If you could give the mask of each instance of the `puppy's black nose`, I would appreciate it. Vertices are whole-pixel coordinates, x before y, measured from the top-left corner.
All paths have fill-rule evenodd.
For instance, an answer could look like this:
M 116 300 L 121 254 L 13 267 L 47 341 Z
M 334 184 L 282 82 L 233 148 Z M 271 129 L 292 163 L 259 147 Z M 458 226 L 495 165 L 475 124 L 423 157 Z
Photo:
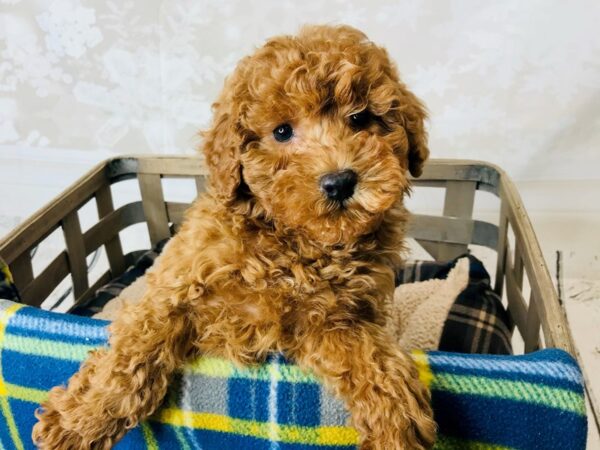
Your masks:
M 327 198 L 331 200 L 335 200 L 341 202 L 352 196 L 358 179 L 357 175 L 353 170 L 348 169 L 342 171 L 325 174 L 320 180 L 320 185 L 321 189 Z

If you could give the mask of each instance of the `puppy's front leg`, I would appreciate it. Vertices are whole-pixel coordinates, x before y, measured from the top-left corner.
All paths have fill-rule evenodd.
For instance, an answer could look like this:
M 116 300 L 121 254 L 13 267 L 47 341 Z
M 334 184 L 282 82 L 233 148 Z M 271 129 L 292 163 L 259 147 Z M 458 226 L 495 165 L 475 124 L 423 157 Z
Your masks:
M 418 372 L 410 356 L 402 351 L 383 327 L 373 324 L 340 326 L 328 330 L 316 331 L 305 338 L 293 356 L 299 364 L 312 370 L 346 402 L 352 415 L 353 423 L 361 435 L 361 450 L 405 450 L 426 449 L 432 447 L 436 432 L 429 400 L 429 394 L 418 378 Z
M 89 449 L 109 449 L 129 430 L 155 411 L 165 396 L 171 375 L 190 355 L 195 339 L 195 312 L 193 303 L 185 291 L 174 289 L 155 289 L 151 287 L 139 304 L 126 307 L 111 326 L 110 348 L 95 351 L 82 366 L 79 372 L 70 379 L 67 387 L 54 387 L 47 400 L 36 414 L 39 421 L 34 427 L 32 435 L 34 442 L 42 449 L 62 450 Z

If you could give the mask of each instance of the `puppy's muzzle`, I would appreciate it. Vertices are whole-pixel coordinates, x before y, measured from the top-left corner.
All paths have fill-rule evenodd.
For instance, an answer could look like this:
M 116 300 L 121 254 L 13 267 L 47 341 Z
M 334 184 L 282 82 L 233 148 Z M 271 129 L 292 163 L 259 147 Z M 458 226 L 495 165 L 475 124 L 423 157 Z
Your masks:
M 341 171 L 325 174 L 320 180 L 320 188 L 324 195 L 330 200 L 342 202 L 352 196 L 359 177 L 353 170 L 348 169 Z

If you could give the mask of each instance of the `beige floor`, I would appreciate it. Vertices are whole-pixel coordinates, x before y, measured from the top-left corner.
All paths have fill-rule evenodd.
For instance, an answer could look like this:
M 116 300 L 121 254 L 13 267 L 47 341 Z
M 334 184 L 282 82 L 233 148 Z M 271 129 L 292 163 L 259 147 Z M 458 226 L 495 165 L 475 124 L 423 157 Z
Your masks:
M 565 293 L 563 298 L 569 322 L 583 365 L 583 369 L 596 405 L 597 414 L 600 403 L 600 239 L 597 234 L 600 229 L 600 214 L 580 214 L 576 217 L 567 215 L 552 213 L 533 213 L 531 217 L 547 261 L 551 264 L 555 263 L 555 250 L 563 250 L 565 273 L 564 285 Z M 594 422 L 590 417 L 589 429 L 588 450 L 600 450 L 600 438 Z

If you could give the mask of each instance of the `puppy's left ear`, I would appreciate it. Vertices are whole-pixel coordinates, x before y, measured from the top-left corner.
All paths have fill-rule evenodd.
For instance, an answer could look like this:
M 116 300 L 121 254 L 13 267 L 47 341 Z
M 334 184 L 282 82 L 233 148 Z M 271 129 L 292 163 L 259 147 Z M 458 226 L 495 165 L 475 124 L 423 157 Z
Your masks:
M 425 128 L 425 121 L 427 117 L 426 109 L 420 100 L 411 92 L 402 88 L 402 94 L 404 107 L 402 111 L 404 126 L 405 131 L 407 135 L 409 147 L 407 156 L 408 160 L 408 167 L 412 176 L 419 177 L 422 173 L 423 166 L 429 155 L 428 142 L 427 144 L 428 137 Z
M 241 181 L 240 149 L 242 142 L 239 126 L 231 109 L 230 102 L 218 102 L 213 105 L 214 116 L 212 127 L 208 130 L 202 133 L 204 140 L 203 150 L 207 166 L 210 172 L 209 187 L 217 198 L 225 204 L 230 205 L 236 200 Z

